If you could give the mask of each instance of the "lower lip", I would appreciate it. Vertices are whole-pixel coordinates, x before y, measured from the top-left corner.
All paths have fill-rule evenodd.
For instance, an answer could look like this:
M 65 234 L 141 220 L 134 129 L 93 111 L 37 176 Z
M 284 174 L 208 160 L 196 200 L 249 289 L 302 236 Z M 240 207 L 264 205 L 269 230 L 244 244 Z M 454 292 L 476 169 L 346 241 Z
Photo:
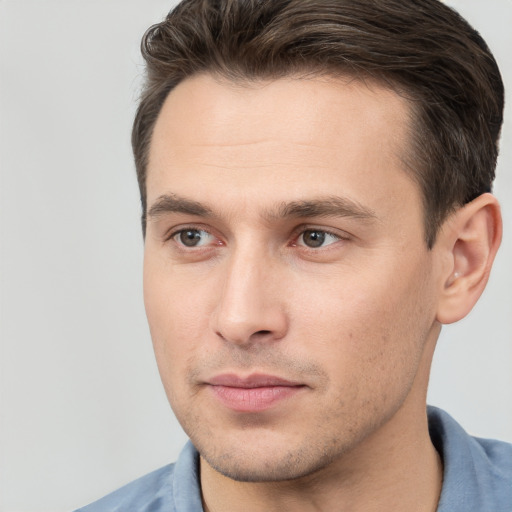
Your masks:
M 245 388 L 231 387 L 219 385 L 212 385 L 210 387 L 216 397 L 225 406 L 237 412 L 260 412 L 268 409 L 280 402 L 293 396 L 302 390 L 305 386 L 272 386 L 249 388 Z

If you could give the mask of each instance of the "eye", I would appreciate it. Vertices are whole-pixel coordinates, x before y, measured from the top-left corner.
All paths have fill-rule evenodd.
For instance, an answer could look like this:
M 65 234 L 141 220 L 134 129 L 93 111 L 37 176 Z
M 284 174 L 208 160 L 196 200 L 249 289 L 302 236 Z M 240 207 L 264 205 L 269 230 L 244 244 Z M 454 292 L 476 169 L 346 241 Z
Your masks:
M 210 244 L 216 238 L 205 230 L 189 228 L 185 228 L 173 234 L 172 238 L 179 244 L 183 246 L 192 248 L 204 246 Z
M 297 242 L 298 245 L 302 245 L 311 248 L 318 248 L 326 246 L 331 244 L 340 240 L 340 237 L 328 232 L 320 230 L 314 229 L 309 229 L 302 232 L 299 236 Z

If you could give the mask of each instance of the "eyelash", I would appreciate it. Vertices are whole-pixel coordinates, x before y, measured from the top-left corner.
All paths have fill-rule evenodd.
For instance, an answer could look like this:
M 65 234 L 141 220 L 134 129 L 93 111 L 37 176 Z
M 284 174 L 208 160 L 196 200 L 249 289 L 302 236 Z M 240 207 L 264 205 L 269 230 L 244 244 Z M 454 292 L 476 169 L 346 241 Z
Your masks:
M 180 234 L 189 231 L 202 232 L 206 233 L 211 236 L 217 238 L 212 232 L 207 229 L 203 227 L 197 226 L 185 226 L 178 229 L 173 229 L 170 233 L 165 236 L 164 242 L 168 242 L 172 240 Z M 187 249 L 192 249 L 195 247 L 186 247 L 185 245 L 181 245 L 181 246 Z M 176 244 L 179 245 L 179 243 Z
M 317 252 L 320 248 L 325 250 L 335 242 L 317 247 L 310 247 L 305 244 L 306 243 L 300 244 L 297 242 L 303 237 L 305 233 L 309 232 L 316 233 L 322 233 L 326 237 L 332 237 L 336 239 L 336 241 L 344 241 L 349 239 L 349 235 L 336 232 L 326 229 L 315 226 L 304 226 L 299 226 L 296 231 L 296 233 L 293 238 L 292 246 L 300 246 L 304 250 L 308 251 Z
M 311 232 L 322 233 L 325 237 L 329 236 L 341 241 L 349 240 L 349 236 L 313 226 L 302 225 L 297 228 L 292 235 L 292 240 L 289 246 L 296 247 L 300 247 L 303 251 L 317 252 L 322 249 L 326 249 L 335 242 L 325 245 L 327 246 L 311 247 L 307 246 L 305 243 L 299 244 L 299 239 L 307 232 Z M 202 226 L 185 226 L 178 229 L 174 229 L 165 237 L 164 242 L 168 242 L 173 240 L 180 234 L 188 231 L 203 232 L 217 239 L 218 241 L 217 246 L 224 245 L 220 238 L 215 235 L 209 230 Z M 176 246 L 181 250 L 185 251 L 196 250 L 207 250 L 209 246 L 188 246 L 176 240 L 175 241 Z

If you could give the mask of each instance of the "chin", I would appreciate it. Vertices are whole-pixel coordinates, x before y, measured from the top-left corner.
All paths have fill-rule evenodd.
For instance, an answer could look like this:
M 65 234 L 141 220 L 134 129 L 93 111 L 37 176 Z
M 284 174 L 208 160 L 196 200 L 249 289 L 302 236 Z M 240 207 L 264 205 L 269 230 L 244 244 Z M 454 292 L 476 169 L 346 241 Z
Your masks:
M 318 446 L 310 445 L 306 448 L 302 447 L 280 452 L 273 447 L 266 449 L 241 450 L 232 447 L 224 453 L 219 453 L 218 449 L 214 450 L 210 449 L 202 450 L 198 447 L 201 457 L 215 470 L 226 477 L 239 482 L 280 482 L 298 479 L 309 476 L 329 466 L 339 455 L 334 450 Z

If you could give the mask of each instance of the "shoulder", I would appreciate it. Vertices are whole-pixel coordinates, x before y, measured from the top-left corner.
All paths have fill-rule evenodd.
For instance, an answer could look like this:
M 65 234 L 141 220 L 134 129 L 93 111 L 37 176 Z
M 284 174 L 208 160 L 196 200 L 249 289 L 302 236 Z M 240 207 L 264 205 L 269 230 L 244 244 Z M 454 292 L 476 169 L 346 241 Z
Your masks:
M 438 512 L 451 511 L 478 512 L 485 510 L 496 512 L 510 512 L 512 508 L 512 445 L 502 441 L 472 437 L 452 418 L 444 411 L 430 407 L 428 412 L 431 438 L 443 461 L 444 467 L 443 485 Z
M 480 465 L 487 468 L 489 479 L 488 483 L 498 492 L 501 485 L 508 490 L 509 506 L 512 511 L 512 444 L 496 440 L 479 438 L 472 438 L 474 445 L 474 451 L 479 453 L 478 458 Z
M 74 512 L 169 512 L 202 512 L 201 497 L 199 479 L 199 456 L 193 445 L 189 441 L 182 451 L 176 463 L 168 465 L 143 476 L 93 503 Z

